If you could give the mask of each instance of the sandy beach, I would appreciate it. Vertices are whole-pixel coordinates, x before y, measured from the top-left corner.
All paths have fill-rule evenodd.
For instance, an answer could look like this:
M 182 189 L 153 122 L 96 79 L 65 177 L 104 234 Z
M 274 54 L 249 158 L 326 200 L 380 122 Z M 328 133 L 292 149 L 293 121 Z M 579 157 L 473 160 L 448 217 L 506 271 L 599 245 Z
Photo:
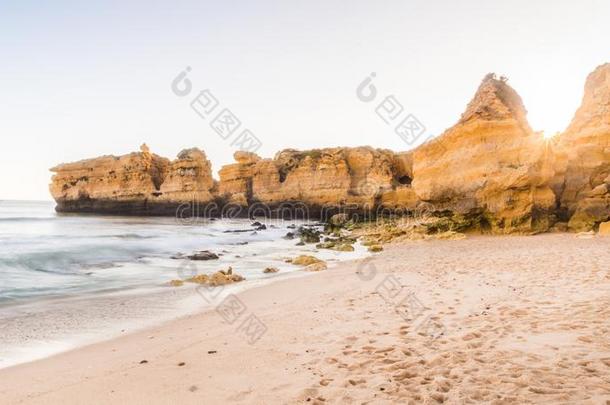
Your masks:
M 579 239 L 572 234 L 548 234 L 528 237 L 470 237 L 464 240 L 406 242 L 387 245 L 385 251 L 370 258 L 345 263 L 307 277 L 283 280 L 239 293 L 236 298 L 241 305 L 233 314 L 225 307 L 172 321 L 161 326 L 0 371 L 0 404 L 23 404 L 142 403 L 153 404 L 188 403 L 196 404 L 245 403 L 249 404 L 332 403 L 574 403 L 610 404 L 610 343 L 607 336 L 610 325 L 610 238 Z

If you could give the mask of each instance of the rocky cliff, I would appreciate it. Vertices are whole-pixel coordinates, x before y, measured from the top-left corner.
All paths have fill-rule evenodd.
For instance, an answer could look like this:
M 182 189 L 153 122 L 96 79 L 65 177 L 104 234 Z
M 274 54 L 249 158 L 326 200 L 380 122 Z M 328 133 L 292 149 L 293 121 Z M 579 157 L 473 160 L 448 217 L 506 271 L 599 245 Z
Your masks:
M 120 156 L 107 156 L 60 165 L 51 169 L 54 174 L 49 190 L 57 203 L 57 212 L 91 212 L 141 215 L 174 215 L 178 206 L 189 201 L 209 201 L 213 199 L 212 190 L 214 186 L 210 163 L 203 152 L 197 149 L 183 150 L 176 160 L 172 161 L 151 153 L 146 145 L 142 145 L 141 152 Z
M 574 230 L 588 230 L 610 219 L 610 63 L 599 67 L 587 77 L 582 103 L 567 130 L 560 135 L 556 147 L 557 160 L 555 177 L 553 186 L 559 201 L 559 213 L 565 220 L 569 219 L 569 227 Z
M 261 203 L 272 209 L 284 207 L 290 208 L 290 204 L 304 204 L 310 212 L 315 211 L 318 216 L 323 209 L 335 210 L 339 208 L 356 212 L 366 211 L 371 212 L 384 204 L 384 197 L 389 193 L 400 193 L 410 196 L 414 202 L 415 195 L 410 186 L 409 170 L 405 155 L 367 147 L 356 148 L 331 148 L 307 151 L 285 150 L 280 152 L 272 159 L 261 159 L 256 155 L 239 152 L 235 154 L 236 164 L 225 166 L 220 171 L 219 191 L 224 199 L 243 205 Z M 404 203 L 410 202 L 405 196 Z
M 610 64 L 595 69 L 587 80 L 583 102 L 568 129 L 556 139 L 548 140 L 530 128 L 521 98 L 507 83 L 491 74 L 486 76 L 458 122 L 439 137 L 411 151 L 398 153 L 369 147 L 320 149 L 301 151 L 289 149 L 278 152 L 271 160 L 246 152 L 235 152 L 235 163 L 220 168 L 218 183 L 213 179 L 211 166 L 204 152 L 197 149 L 184 150 L 174 161 L 153 155 L 144 144 L 140 152 L 118 157 L 109 156 L 56 166 L 50 189 L 60 211 L 158 215 L 220 215 L 224 207 L 242 207 L 236 211 L 245 216 L 254 206 L 257 215 L 284 215 L 283 210 L 327 217 L 338 210 L 374 216 L 390 213 L 412 215 L 423 207 L 452 225 L 452 229 L 476 228 L 497 233 L 529 233 L 546 231 L 555 223 L 568 223 L 573 230 L 593 229 L 610 217 Z
M 458 123 L 433 141 L 418 148 L 414 151 L 413 186 L 420 200 L 431 203 L 436 211 L 448 211 L 452 214 L 465 217 L 459 220 L 475 220 L 479 226 L 490 229 L 496 233 L 528 232 L 548 229 L 550 220 L 549 216 L 554 209 L 555 197 L 550 187 L 552 173 L 552 156 L 541 134 L 532 131 L 526 119 L 526 111 L 518 94 L 504 81 L 488 75 L 483 81 Z

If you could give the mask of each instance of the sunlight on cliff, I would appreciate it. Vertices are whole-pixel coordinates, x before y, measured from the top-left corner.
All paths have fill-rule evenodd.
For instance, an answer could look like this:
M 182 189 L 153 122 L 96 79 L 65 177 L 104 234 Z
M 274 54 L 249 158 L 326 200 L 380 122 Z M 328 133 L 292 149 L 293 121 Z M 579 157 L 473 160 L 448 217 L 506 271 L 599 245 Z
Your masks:
M 546 140 L 550 140 L 556 137 L 560 132 L 542 131 L 541 130 L 542 137 Z

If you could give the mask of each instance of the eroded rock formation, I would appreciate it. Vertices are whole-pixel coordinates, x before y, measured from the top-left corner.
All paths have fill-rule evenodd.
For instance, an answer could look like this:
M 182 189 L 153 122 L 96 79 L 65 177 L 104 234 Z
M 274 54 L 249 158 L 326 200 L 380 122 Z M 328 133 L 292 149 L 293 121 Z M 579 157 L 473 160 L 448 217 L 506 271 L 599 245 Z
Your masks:
M 560 214 L 564 219 L 569 219 L 569 227 L 576 231 L 588 230 L 610 219 L 610 63 L 599 67 L 587 77 L 582 103 L 567 130 L 559 137 L 556 148 L 557 154 L 557 172 L 554 183 L 554 189 L 559 198 Z
M 308 151 L 282 150 L 269 160 L 247 152 L 235 152 L 235 163 L 220 168 L 218 183 L 213 179 L 211 166 L 204 152 L 197 149 L 185 150 L 173 161 L 154 155 L 143 145 L 140 152 L 118 157 L 109 156 L 56 166 L 50 189 L 60 211 L 157 215 L 174 215 L 186 205 L 190 211 L 178 215 L 220 215 L 224 206 L 257 207 L 257 215 L 283 215 L 282 208 L 307 214 L 311 217 L 323 214 L 328 218 L 336 212 L 364 213 L 373 216 L 391 212 L 411 215 L 423 206 L 437 217 L 437 223 L 450 224 L 449 231 L 477 228 L 497 233 L 528 233 L 545 231 L 557 222 L 574 230 L 589 230 L 610 219 L 610 65 L 604 65 L 595 70 L 587 80 L 583 101 L 567 131 L 551 142 L 530 128 L 521 98 L 506 82 L 487 75 L 458 123 L 440 136 L 412 151 L 399 153 L 370 147 L 317 149 Z
M 179 153 L 177 159 L 171 162 L 165 169 L 162 183 L 159 190 L 154 196 L 157 202 L 181 203 L 185 201 L 211 201 L 213 198 L 213 190 L 215 183 L 212 174 L 211 164 L 204 152 L 196 148 L 184 150 Z
M 476 221 L 476 225 L 489 228 L 496 233 L 526 232 L 549 229 L 550 214 L 554 209 L 555 197 L 550 187 L 552 173 L 552 154 L 541 134 L 533 132 L 526 119 L 526 111 L 518 94 L 502 80 L 498 80 L 492 75 L 487 75 L 458 123 L 436 139 L 416 149 L 414 153 L 413 186 L 419 198 L 432 204 L 436 212 L 445 210 L 462 217 L 461 221 Z
M 125 214 L 162 215 L 174 215 L 178 206 L 189 201 L 209 201 L 213 199 L 212 190 L 214 186 L 210 163 L 203 152 L 197 149 L 183 150 L 174 161 L 150 153 L 148 147 L 144 144 L 139 152 L 117 157 L 107 156 L 60 165 L 51 169 L 54 174 L 50 188 L 51 193 L 57 204 L 57 212 L 91 212 Z
M 261 159 L 254 155 L 238 152 L 234 155 L 237 163 L 223 167 L 220 171 L 220 194 L 228 200 L 242 204 L 263 203 L 271 208 L 288 202 L 303 203 L 310 209 L 335 206 L 359 208 L 371 210 L 383 204 L 384 198 L 388 193 L 401 193 L 415 197 L 410 185 L 408 161 L 404 154 L 396 154 L 390 151 L 375 149 L 368 147 L 356 148 L 331 148 L 307 151 L 285 150 L 280 152 L 272 159 Z M 408 198 L 403 198 L 405 206 L 409 203 Z

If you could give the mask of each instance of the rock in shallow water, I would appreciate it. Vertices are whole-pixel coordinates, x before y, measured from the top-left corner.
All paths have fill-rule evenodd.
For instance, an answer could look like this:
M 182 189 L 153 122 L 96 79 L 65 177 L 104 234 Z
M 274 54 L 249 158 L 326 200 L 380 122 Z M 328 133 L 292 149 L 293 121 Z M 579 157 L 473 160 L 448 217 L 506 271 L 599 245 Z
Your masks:
M 321 233 L 318 229 L 307 227 L 300 227 L 298 231 L 298 233 L 300 236 L 301 242 L 308 244 L 315 243 L 320 243 Z
M 262 272 L 266 274 L 271 273 L 276 273 L 280 270 L 274 267 L 267 267 L 269 268 L 264 268 L 266 269 Z
M 207 251 L 200 251 L 193 254 L 187 256 L 188 259 L 197 261 L 214 260 L 218 259 L 219 257 L 218 255 L 212 252 L 205 250 Z

